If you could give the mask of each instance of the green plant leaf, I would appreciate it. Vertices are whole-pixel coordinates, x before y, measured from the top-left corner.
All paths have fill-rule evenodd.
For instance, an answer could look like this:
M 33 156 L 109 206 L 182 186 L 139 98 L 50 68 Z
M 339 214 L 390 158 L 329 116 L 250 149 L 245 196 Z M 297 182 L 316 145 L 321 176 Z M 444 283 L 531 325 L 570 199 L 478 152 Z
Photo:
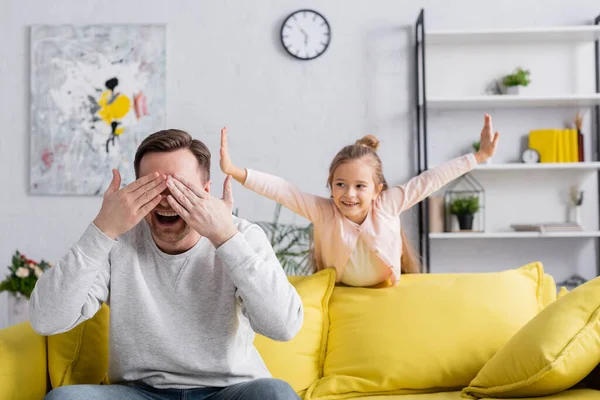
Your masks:
M 305 227 L 292 224 L 284 224 L 279 222 L 281 211 L 281 204 L 277 204 L 272 222 L 254 222 L 264 230 L 274 251 L 286 274 L 291 275 L 306 275 L 312 270 L 310 254 L 310 250 L 312 242 L 312 223 Z
M 453 214 L 458 216 L 470 214 L 474 214 L 479 211 L 480 207 L 479 202 L 479 198 L 476 196 L 467 196 L 465 197 L 461 197 L 455 198 L 452 202 L 450 206 L 450 212 Z

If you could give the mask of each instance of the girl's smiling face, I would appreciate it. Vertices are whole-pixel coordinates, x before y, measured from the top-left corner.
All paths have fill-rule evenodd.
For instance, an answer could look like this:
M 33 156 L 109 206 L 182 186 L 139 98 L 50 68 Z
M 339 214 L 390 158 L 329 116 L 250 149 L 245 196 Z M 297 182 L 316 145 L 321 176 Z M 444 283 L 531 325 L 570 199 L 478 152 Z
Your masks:
M 336 168 L 333 174 L 332 187 L 332 194 L 334 202 L 343 215 L 355 223 L 360 224 L 365 220 L 369 212 L 373 202 L 380 193 L 383 187 L 382 183 L 376 184 L 374 179 L 375 175 L 372 165 L 363 159 L 355 159 L 341 164 Z

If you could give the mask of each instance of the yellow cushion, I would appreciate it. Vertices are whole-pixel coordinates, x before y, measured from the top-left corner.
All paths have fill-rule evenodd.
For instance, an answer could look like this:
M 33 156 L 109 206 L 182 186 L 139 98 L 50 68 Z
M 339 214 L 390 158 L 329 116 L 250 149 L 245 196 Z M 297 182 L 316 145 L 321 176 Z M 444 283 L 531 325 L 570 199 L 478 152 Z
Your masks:
M 469 386 L 462 391 L 467 398 L 502 397 L 543 396 L 560 392 L 573 386 L 590 373 L 600 361 L 600 277 L 581 285 L 565 295 L 542 311 L 516 334 L 483 368 Z
M 335 287 L 329 306 L 331 321 L 323 377 L 307 394 L 307 399 L 337 399 L 378 394 L 394 394 L 415 393 L 452 388 L 459 391 L 469 383 L 485 363 L 523 326 L 543 308 L 542 293 L 544 275 L 541 263 L 533 263 L 517 269 L 494 273 L 458 274 L 434 277 L 416 274 L 404 275 L 396 287 L 381 289 Z
M 67 332 L 61 334 L 48 336 L 48 369 L 52 388 L 77 384 L 98 384 L 104 379 L 108 366 L 108 345 L 109 307 L 104 304 L 94 317 L 84 322 Z
M 23 322 L 0 330 L 0 399 L 42 399 L 46 393 L 47 387 L 46 337 L 38 335 L 31 327 L 30 322 Z
M 294 285 L 302 300 L 304 309 L 304 324 L 295 338 L 288 342 L 278 342 L 257 334 L 254 343 L 272 375 L 289 383 L 297 393 L 305 390 L 321 377 L 326 346 L 327 334 L 329 326 L 328 303 L 335 284 L 335 272 L 334 268 L 328 268 L 310 276 L 291 276 L 287 278 Z
M 542 305 L 545 307 L 553 302 L 557 299 L 557 289 L 555 281 L 553 277 L 548 274 L 544 274 L 543 281 L 541 299 L 542 297 Z M 446 279 L 451 278 L 460 274 L 456 273 L 433 273 L 429 274 L 425 274 L 419 275 L 419 280 L 433 280 Z M 372 287 L 374 288 L 384 288 L 392 286 L 391 279 L 381 284 Z M 561 295 L 566 288 L 563 287 L 558 295 Z M 404 279 L 407 275 L 406 275 L 401 278 Z
M 545 274 L 544 277 L 544 282 L 542 291 L 542 298 L 543 306 L 545 307 L 557 300 L 557 290 L 555 281 L 551 275 Z
M 557 295 L 558 300 L 564 296 L 569 293 L 568 289 L 564 286 L 563 285 L 560 289 L 558 294 Z

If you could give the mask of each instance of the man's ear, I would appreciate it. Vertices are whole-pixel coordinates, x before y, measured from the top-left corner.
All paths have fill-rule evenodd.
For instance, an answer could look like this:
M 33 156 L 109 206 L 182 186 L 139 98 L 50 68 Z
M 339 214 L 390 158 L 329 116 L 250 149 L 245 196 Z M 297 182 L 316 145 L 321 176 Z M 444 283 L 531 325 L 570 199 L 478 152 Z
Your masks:
M 204 189 L 207 193 L 210 193 L 211 185 L 212 181 L 210 180 L 205 184 Z

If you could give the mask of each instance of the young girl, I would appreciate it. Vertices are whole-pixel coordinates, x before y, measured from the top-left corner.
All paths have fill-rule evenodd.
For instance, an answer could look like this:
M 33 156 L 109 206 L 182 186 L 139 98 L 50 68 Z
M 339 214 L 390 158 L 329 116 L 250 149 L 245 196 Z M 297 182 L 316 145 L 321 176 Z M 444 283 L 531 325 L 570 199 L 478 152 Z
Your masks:
M 371 287 L 388 281 L 393 285 L 397 284 L 401 273 L 419 272 L 419 264 L 407 242 L 400 225 L 400 214 L 450 182 L 473 169 L 478 164 L 494 155 L 499 137 L 499 132 L 493 133 L 491 117 L 486 114 L 482 131 L 479 151 L 450 160 L 413 178 L 403 185 L 389 188 L 383 175 L 381 162 L 376 152 L 379 142 L 374 136 L 368 135 L 339 151 L 331 163 L 327 182 L 331 192 L 331 199 L 304 193 L 293 185 L 278 177 L 262 172 L 235 166 L 229 158 L 226 127 L 221 132 L 220 167 L 225 174 L 230 175 L 244 186 L 279 203 L 311 221 L 314 227 L 314 256 L 317 270 L 334 267 L 337 273 L 336 281 L 350 286 Z

